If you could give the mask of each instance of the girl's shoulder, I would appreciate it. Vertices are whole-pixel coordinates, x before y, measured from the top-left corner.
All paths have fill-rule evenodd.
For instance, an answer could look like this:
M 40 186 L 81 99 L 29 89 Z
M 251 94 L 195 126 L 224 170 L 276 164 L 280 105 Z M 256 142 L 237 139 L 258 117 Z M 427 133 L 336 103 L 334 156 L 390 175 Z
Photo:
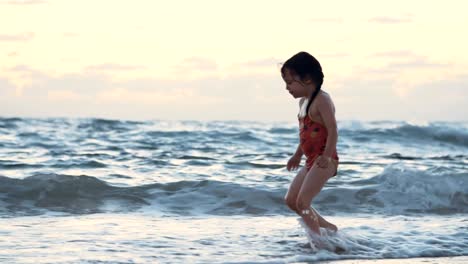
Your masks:
M 326 106 L 331 106 L 334 110 L 334 104 L 332 99 L 330 95 L 326 92 L 322 90 L 321 91 L 317 97 L 318 100 L 317 105 L 320 105 L 321 107 Z
M 320 91 L 319 95 L 330 98 L 330 94 L 327 92 L 323 90 L 320 90 Z
M 321 98 L 318 100 L 331 101 L 332 101 L 332 99 L 330 95 L 330 94 L 325 91 L 321 90 L 317 97 L 317 98 Z

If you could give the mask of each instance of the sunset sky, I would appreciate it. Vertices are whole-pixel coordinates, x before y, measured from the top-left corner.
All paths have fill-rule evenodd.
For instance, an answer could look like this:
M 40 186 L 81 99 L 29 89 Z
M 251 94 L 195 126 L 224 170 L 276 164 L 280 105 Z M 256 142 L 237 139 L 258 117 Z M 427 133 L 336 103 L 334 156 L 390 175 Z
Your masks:
M 308 51 L 321 62 L 325 76 L 323 89 L 331 94 L 336 106 L 338 120 L 467 121 L 468 114 L 468 1 L 398 1 L 358 1 L 219 1 L 74 0 L 0 0 L 0 117 L 93 117 L 127 119 L 202 120 L 241 120 L 294 121 L 298 103 L 287 93 L 277 65 L 300 51 Z

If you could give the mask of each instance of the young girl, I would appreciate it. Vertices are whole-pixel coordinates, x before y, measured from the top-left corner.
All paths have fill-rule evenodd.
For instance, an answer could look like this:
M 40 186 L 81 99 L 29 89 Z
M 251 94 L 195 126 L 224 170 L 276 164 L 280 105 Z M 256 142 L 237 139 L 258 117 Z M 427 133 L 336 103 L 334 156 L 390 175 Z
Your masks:
M 298 169 L 303 153 L 306 157 L 306 166 L 299 171 L 290 186 L 285 198 L 288 207 L 300 215 L 304 222 L 311 230 L 320 235 L 319 226 L 337 231 L 337 227 L 323 218 L 311 206 L 311 201 L 320 191 L 328 179 L 336 175 L 338 164 L 338 157 L 336 149 L 338 135 L 336 122 L 334 105 L 329 94 L 321 89 L 324 77 L 320 63 L 311 55 L 306 52 L 300 52 L 286 61 L 281 68 L 282 77 L 286 83 L 286 89 L 295 98 L 300 98 L 300 110 L 298 115 L 300 132 L 300 143 L 295 153 L 290 159 L 287 164 L 288 171 Z

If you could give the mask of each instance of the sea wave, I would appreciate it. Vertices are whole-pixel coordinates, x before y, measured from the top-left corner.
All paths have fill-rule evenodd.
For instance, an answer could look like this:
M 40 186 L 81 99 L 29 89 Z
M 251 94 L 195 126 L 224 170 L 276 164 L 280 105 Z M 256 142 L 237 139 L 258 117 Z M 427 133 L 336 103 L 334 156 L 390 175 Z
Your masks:
M 0 177 L 0 201 L 3 205 L 0 210 L 3 215 L 36 213 L 44 209 L 69 213 L 126 212 L 137 210 L 151 210 L 167 214 L 190 215 L 280 215 L 292 213 L 284 203 L 285 188 L 274 189 L 259 185 L 243 185 L 236 183 L 211 180 L 191 181 L 181 181 L 125 187 L 115 186 L 97 178 L 89 176 L 72 176 L 56 174 L 39 174 L 22 179 Z M 328 213 L 366 213 L 397 214 L 445 214 L 468 213 L 468 173 L 450 174 L 406 169 L 397 165 L 390 165 L 382 173 L 369 178 L 347 182 L 341 186 L 334 184 L 327 185 L 311 204 L 318 210 Z
M 339 206 L 341 210 L 349 211 L 368 212 L 382 212 L 390 214 L 425 213 L 443 214 L 468 213 L 468 173 L 439 173 L 436 171 L 426 171 L 409 169 L 400 164 L 389 165 L 381 174 L 367 179 L 350 182 L 350 186 L 346 187 L 339 187 L 323 190 L 320 198 L 316 202 L 327 204 L 333 208 Z
M 436 142 L 452 144 L 468 147 L 468 131 L 462 123 L 456 125 L 448 123 L 433 123 L 426 125 L 415 125 L 404 123 L 393 127 L 380 127 L 352 126 L 347 126 L 340 130 L 340 135 L 346 137 L 362 142 L 375 141 L 382 141 L 386 142 L 390 141 L 411 140 L 425 141 L 429 144 Z

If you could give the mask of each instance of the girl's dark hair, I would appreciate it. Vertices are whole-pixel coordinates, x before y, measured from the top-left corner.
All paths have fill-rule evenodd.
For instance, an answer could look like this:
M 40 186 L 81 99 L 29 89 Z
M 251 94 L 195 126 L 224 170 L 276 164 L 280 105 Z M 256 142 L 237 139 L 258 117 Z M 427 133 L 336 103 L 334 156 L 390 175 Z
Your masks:
M 318 60 L 307 52 L 299 52 L 290 58 L 281 66 L 281 72 L 284 76 L 286 69 L 290 71 L 292 75 L 298 75 L 301 80 L 310 79 L 317 85 L 317 89 L 314 91 L 309 99 L 306 109 L 306 114 L 308 115 L 309 108 L 315 98 L 321 89 L 323 83 L 324 75 L 322 71 L 322 68 Z

